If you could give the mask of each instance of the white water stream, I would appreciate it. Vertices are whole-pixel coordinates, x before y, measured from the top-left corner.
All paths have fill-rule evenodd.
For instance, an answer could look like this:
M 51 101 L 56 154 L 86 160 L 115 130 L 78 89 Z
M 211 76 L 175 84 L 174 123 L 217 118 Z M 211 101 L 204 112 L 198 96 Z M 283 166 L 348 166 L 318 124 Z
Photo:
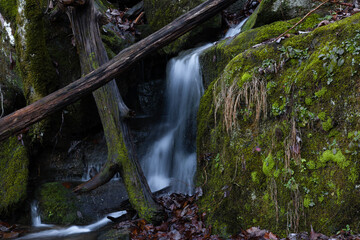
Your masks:
M 150 187 L 152 191 L 156 191 L 165 187 L 171 185 L 173 192 L 180 192 L 188 194 L 192 194 L 193 190 L 193 179 L 196 169 L 196 116 L 199 104 L 203 91 L 202 75 L 199 57 L 202 52 L 214 44 L 207 44 L 203 46 L 183 53 L 177 57 L 170 60 L 167 66 L 167 84 L 165 101 L 166 105 L 166 110 L 165 114 L 167 117 L 165 121 L 152 131 L 156 132 L 151 136 L 156 136 L 155 141 L 151 138 L 152 143 L 147 153 L 142 160 L 142 165 Z M 230 28 L 224 38 L 232 37 L 241 32 L 241 29 L 247 19 L 245 19 L 234 28 Z
M 31 205 L 31 209 L 32 225 L 36 228 L 50 228 L 52 229 L 45 230 L 38 232 L 32 233 L 24 236 L 18 239 L 46 239 L 61 238 L 77 234 L 93 232 L 98 230 L 112 222 L 106 216 L 111 216 L 115 218 L 119 217 L 127 212 L 125 211 L 121 211 L 112 213 L 107 215 L 103 218 L 96 222 L 92 224 L 84 226 L 78 226 L 74 225 L 69 227 L 63 227 L 41 223 L 41 219 L 37 207 L 37 203 L 35 202 Z

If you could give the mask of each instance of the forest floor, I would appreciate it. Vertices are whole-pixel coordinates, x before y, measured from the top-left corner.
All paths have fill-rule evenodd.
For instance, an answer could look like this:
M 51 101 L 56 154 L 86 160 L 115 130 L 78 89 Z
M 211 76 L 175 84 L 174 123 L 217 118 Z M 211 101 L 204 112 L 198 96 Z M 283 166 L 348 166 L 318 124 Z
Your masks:
M 164 206 L 167 215 L 165 221 L 159 225 L 155 226 L 146 222 L 145 220 L 141 219 L 120 222 L 113 228 L 120 229 L 130 229 L 130 235 L 131 239 L 142 240 L 149 239 L 166 240 L 195 239 L 193 240 L 206 239 L 225 239 L 218 235 L 212 234 L 212 230 L 211 226 L 206 226 L 204 222 L 206 218 L 206 213 L 199 213 L 196 201 L 202 194 L 201 188 L 197 188 L 195 196 L 190 196 L 182 194 L 178 194 L 174 193 L 170 195 L 164 195 L 158 198 L 158 201 Z M 340 230 L 336 235 L 328 236 L 320 233 L 316 233 L 311 227 L 311 232 L 291 233 L 285 238 L 280 238 L 275 234 L 267 230 L 261 229 L 258 227 L 252 227 L 246 230 L 243 229 L 239 229 L 239 233 L 229 237 L 228 239 L 239 240 L 278 240 L 282 239 L 293 240 L 299 239 L 308 240 L 315 240 L 319 239 L 323 240 L 336 239 L 360 239 L 360 234 L 354 234 L 347 225 L 347 229 Z

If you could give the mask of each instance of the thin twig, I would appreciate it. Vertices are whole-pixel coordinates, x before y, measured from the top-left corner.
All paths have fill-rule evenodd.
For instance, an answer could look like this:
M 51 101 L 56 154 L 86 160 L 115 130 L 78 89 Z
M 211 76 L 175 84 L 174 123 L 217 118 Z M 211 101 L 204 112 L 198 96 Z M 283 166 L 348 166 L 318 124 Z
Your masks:
M 329 3 L 341 5 L 346 6 L 353 7 L 354 5 L 350 3 L 346 3 L 340 2 L 336 0 L 332 0 L 330 1 L 329 2 Z M 320 0 L 315 0 L 321 2 L 323 1 Z
M 327 1 L 323 2 L 318 6 L 309 12 L 300 20 L 294 25 L 289 29 L 275 39 L 275 41 L 277 41 L 286 34 L 297 26 L 302 22 L 310 15 L 317 10 L 326 3 L 330 1 L 329 0 L 325 0 Z
M 4 100 L 2 90 L 0 85 L 0 98 L 1 110 L 0 119 L 4 114 L 4 106 L 3 102 Z

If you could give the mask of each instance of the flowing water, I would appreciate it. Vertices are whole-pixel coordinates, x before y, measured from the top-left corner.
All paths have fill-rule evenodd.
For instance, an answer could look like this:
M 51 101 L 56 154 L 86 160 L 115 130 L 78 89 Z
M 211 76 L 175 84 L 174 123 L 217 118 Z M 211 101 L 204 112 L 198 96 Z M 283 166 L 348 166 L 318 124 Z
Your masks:
M 167 67 L 167 84 L 165 100 L 166 106 L 165 115 L 167 116 L 165 121 L 153 130 L 156 134 L 152 134 L 151 143 L 147 153 L 142 160 L 142 165 L 150 187 L 153 192 L 170 185 L 173 192 L 180 192 L 188 194 L 192 194 L 193 188 L 193 179 L 196 169 L 196 116 L 200 100 L 203 93 L 203 88 L 201 68 L 199 60 L 199 56 L 203 51 L 212 46 L 212 44 L 207 44 L 203 46 L 183 53 L 179 56 L 170 60 Z M 229 29 L 224 38 L 232 37 L 240 33 L 243 25 L 247 18 L 235 27 Z M 153 137 L 155 135 L 155 142 Z
M 46 224 L 41 223 L 41 219 L 37 209 L 37 204 L 35 201 L 31 206 L 31 210 L 32 224 L 34 228 L 34 232 L 18 239 L 48 239 L 46 240 L 55 239 L 88 239 L 88 240 L 98 238 L 91 232 L 97 231 L 109 224 L 112 221 L 107 218 L 107 216 L 111 216 L 115 218 L 119 217 L 127 212 L 125 211 L 121 211 L 112 213 L 107 215 L 103 218 L 96 222 L 92 224 L 84 226 L 78 226 L 74 225 L 69 227 L 64 227 Z M 89 232 L 89 235 L 82 235 Z M 78 235 L 81 234 L 81 236 Z
M 149 184 L 152 191 L 156 191 L 171 184 L 173 192 L 181 192 L 191 194 L 193 187 L 193 178 L 196 168 L 196 152 L 195 148 L 196 132 L 196 115 L 200 99 L 203 93 L 202 77 L 199 60 L 199 55 L 213 44 L 209 44 L 183 54 L 176 58 L 171 59 L 167 67 L 167 84 L 165 100 L 166 104 L 166 120 L 153 130 L 157 133 L 156 139 L 149 149 L 143 160 L 143 168 Z

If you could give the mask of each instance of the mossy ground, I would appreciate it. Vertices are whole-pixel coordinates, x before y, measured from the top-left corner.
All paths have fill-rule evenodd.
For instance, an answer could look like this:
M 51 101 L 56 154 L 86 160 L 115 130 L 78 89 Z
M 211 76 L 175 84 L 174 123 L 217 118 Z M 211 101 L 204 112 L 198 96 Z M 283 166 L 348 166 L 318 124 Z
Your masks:
M 11 207 L 13 210 L 27 197 L 28 170 L 29 161 L 25 147 L 18 142 L 16 137 L 12 137 L 7 140 L 0 143 L 0 183 L 1 181 L 0 190 L 0 215 L 6 215 Z
M 242 33 L 232 41 L 225 40 L 207 52 L 208 56 L 202 59 L 210 63 L 207 68 L 225 59 L 224 71 L 213 72 L 213 80 L 201 101 L 198 117 L 198 163 L 197 184 L 203 186 L 204 194 L 199 203 L 200 208 L 207 213 L 207 223 L 212 225 L 217 232 L 226 235 L 253 226 L 259 226 L 270 230 L 282 236 L 289 232 L 309 231 L 311 224 L 316 231 L 327 234 L 334 233 L 348 224 L 355 231 L 359 230 L 360 220 L 358 210 L 360 205 L 358 188 L 359 178 L 358 132 L 360 127 L 359 82 L 360 58 L 358 54 L 359 27 L 360 15 L 356 15 L 350 18 L 319 28 L 308 34 L 292 36 L 279 44 L 273 43 L 262 45 L 255 48 L 249 48 L 262 41 L 278 35 L 288 28 L 290 22 L 279 22 Z

